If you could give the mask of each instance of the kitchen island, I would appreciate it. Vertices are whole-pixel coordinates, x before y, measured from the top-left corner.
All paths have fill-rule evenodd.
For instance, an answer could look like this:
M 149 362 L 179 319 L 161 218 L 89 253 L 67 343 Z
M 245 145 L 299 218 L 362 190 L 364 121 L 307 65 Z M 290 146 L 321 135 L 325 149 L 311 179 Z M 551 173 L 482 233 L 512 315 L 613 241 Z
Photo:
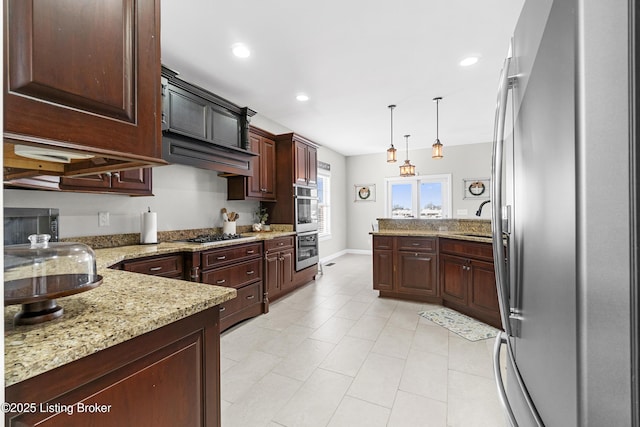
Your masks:
M 197 425 L 216 426 L 220 424 L 219 367 L 219 304 L 236 297 L 235 289 L 108 269 L 122 259 L 190 250 L 186 244 L 163 243 L 158 245 L 140 245 L 118 248 L 96 250 L 97 271 L 103 278 L 103 283 L 95 289 L 57 300 L 64 310 L 62 318 L 37 325 L 14 326 L 12 319 L 20 306 L 5 307 L 5 399 L 9 404 L 5 420 L 7 425 L 155 425 Z

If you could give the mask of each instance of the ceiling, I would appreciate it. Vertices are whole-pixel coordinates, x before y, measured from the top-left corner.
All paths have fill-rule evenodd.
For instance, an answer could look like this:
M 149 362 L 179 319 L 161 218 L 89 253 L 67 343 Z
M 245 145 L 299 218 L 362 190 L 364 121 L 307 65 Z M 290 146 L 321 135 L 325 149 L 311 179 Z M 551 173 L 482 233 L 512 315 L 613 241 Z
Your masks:
M 439 96 L 439 138 L 445 147 L 452 145 L 486 142 L 492 140 L 494 108 L 499 74 L 509 42 L 524 0 L 401 0 L 397 1 L 333 0 L 311 1 L 289 0 L 189 0 L 185 2 L 166 0 L 162 3 L 162 63 L 179 72 L 181 77 L 241 106 L 248 106 L 261 116 L 346 156 L 384 152 L 390 144 L 390 104 L 398 105 L 393 112 L 393 141 L 402 159 L 405 151 L 405 134 L 410 134 L 409 149 L 430 147 L 436 137 L 436 105 L 432 98 Z M 240 41 L 251 49 L 251 55 L 243 60 L 232 55 L 231 46 Z M 462 68 L 458 62 L 470 55 L 479 56 L 478 64 Z M 310 99 L 306 102 L 296 101 L 297 93 L 306 93 Z

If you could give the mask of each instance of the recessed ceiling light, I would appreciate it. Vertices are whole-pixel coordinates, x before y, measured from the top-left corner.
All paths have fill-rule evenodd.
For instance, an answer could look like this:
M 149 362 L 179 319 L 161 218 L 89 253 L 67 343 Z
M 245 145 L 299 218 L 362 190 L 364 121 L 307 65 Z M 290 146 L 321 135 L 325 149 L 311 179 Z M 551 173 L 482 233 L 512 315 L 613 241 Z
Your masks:
M 470 56 L 460 61 L 459 65 L 465 67 L 473 65 L 477 63 L 479 59 L 477 56 Z
M 232 46 L 232 51 L 235 56 L 241 58 L 246 58 L 250 56 L 250 52 L 249 48 L 245 45 L 241 43 L 237 43 Z
M 301 93 L 296 96 L 296 98 L 298 101 L 305 102 L 309 100 L 309 99 L 308 95 L 304 94 Z

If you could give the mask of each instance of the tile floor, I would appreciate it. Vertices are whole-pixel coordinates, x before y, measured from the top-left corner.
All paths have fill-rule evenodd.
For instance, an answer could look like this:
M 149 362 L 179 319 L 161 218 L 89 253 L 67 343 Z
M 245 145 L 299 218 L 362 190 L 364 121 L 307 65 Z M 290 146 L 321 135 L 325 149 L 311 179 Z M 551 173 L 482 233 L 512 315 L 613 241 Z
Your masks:
M 243 323 L 224 333 L 221 338 L 221 361 L 222 427 L 266 426 L 271 427 L 334 426 L 357 427 L 396 426 L 400 427 L 427 426 L 502 427 L 506 425 L 498 401 L 491 360 L 493 340 L 470 342 L 419 316 L 426 304 L 379 298 L 372 288 L 371 256 L 348 254 L 333 260 L 334 266 L 324 267 L 324 274 L 314 282 L 271 304 L 269 313 Z

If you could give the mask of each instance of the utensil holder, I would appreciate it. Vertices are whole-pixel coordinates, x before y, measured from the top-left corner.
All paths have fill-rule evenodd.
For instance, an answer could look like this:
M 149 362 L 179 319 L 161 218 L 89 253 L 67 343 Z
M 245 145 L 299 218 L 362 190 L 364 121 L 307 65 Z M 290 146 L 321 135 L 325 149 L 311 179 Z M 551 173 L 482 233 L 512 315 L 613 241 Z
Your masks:
M 236 234 L 236 222 L 234 221 L 227 221 L 223 222 L 223 230 L 222 230 L 224 234 Z

